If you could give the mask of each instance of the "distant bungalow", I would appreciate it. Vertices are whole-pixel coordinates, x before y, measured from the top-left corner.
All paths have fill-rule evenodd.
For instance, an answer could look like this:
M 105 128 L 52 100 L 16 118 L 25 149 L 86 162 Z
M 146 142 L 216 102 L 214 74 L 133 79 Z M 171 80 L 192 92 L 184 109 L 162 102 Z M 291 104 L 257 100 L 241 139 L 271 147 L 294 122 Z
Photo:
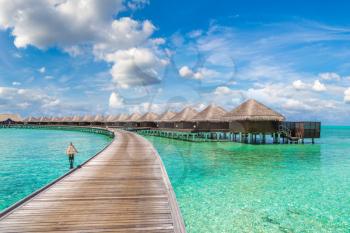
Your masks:
M 0 114 L 0 124 L 8 125 L 9 124 L 13 124 L 21 122 L 23 122 L 23 120 L 19 115 L 15 114 Z
M 320 130 L 321 126 L 320 122 L 290 122 L 286 121 L 284 116 L 261 103 L 251 98 L 229 112 L 219 106 L 211 104 L 200 112 L 189 106 L 178 113 L 167 111 L 159 115 L 152 112 L 148 112 L 143 115 L 136 113 L 129 115 L 124 113 L 116 115 L 105 116 L 101 115 L 92 116 L 88 115 L 84 116 L 48 117 L 43 116 L 38 118 L 34 117 L 29 117 L 23 120 L 18 115 L 10 114 L 4 114 L 0 115 L 0 124 L 5 126 L 8 125 L 61 125 L 82 126 L 113 127 L 137 131 L 142 134 L 148 134 L 186 140 L 199 141 L 209 141 L 213 140 L 236 141 L 246 143 L 267 143 L 271 139 L 273 143 L 304 142 L 304 139 L 309 138 L 313 140 L 320 137 Z

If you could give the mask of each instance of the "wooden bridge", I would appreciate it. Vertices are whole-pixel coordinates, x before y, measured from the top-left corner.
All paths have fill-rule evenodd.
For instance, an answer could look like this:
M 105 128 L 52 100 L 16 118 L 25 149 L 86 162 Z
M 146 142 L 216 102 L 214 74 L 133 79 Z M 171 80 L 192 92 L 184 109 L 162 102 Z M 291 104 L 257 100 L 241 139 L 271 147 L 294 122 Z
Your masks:
M 169 232 L 185 232 L 185 228 L 172 187 L 162 162 L 152 144 L 134 133 L 123 131 L 115 131 L 116 138 L 108 148 L 78 169 L 51 186 L 43 190 L 12 210 L 2 214 L 0 221 L 0 232 L 62 232 Z

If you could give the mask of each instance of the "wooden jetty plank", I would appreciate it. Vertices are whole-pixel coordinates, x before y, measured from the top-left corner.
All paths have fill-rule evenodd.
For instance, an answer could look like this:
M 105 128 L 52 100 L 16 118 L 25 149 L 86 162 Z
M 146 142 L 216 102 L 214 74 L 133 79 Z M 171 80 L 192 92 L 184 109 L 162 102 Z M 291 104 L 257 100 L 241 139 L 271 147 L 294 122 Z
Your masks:
M 80 168 L 53 185 L 38 194 L 0 219 L 0 232 L 94 232 L 185 232 L 185 228 L 175 197 L 172 187 L 162 162 L 152 144 L 140 136 L 130 132 L 117 130 L 115 139 L 108 148 Z

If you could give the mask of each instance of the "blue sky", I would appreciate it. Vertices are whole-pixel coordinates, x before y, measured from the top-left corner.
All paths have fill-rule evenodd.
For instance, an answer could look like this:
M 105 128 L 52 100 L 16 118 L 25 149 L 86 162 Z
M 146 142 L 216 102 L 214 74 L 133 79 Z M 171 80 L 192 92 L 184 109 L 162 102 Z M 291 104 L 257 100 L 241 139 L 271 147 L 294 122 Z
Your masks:
M 230 110 L 246 99 L 254 98 L 279 111 L 291 120 L 320 120 L 326 124 L 349 124 L 350 110 L 350 18 L 347 11 L 350 4 L 345 1 L 291 1 L 202 1 L 190 1 L 132 0 L 128 1 L 114 0 L 99 1 L 95 0 L 0 0 L 0 111 L 18 113 L 23 116 L 36 115 L 116 114 L 121 112 L 178 110 L 187 105 L 192 105 L 199 110 L 212 102 Z

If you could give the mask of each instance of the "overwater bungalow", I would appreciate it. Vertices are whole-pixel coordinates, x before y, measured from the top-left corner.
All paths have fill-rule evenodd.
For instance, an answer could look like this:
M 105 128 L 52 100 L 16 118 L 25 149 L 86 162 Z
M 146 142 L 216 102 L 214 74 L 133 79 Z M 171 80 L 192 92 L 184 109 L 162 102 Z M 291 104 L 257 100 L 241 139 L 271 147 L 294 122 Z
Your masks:
M 168 128 L 183 130 L 192 130 L 195 128 L 195 124 L 191 121 L 198 113 L 196 110 L 191 107 L 186 107 L 169 120 L 168 121 L 170 127 Z
M 45 116 L 43 116 L 39 118 L 39 120 L 38 124 L 43 125 L 48 125 L 50 121 L 50 118 Z
M 142 115 L 138 121 L 140 122 L 140 126 L 138 127 L 145 128 L 156 128 L 157 124 L 156 125 L 156 121 L 159 117 L 159 115 L 155 113 L 151 112 L 147 112 L 149 113 L 145 113 L 143 116 Z
M 105 124 L 109 126 L 115 126 L 118 118 L 119 118 L 119 115 L 108 115 L 110 116 L 106 116 L 105 120 Z
M 127 122 L 127 120 L 129 117 L 129 115 L 125 113 L 122 113 L 122 115 L 121 113 L 115 121 L 114 125 L 117 127 L 125 127 Z
M 61 123 L 63 125 L 72 125 L 72 121 L 73 117 L 71 116 L 66 116 L 62 118 Z
M 24 119 L 24 124 L 38 124 L 39 120 L 38 118 L 31 116 L 28 117 Z
M 80 125 L 84 126 L 91 125 L 94 118 L 94 117 L 90 115 L 86 115 L 82 118 L 82 122 L 81 120 Z
M 22 124 L 23 122 L 23 120 L 19 115 L 15 114 L 0 114 L 0 124 L 4 125 L 17 124 Z
M 93 118 L 92 123 L 93 125 L 102 126 L 100 125 L 105 125 L 105 118 L 104 116 L 99 114 L 100 115 L 97 115 Z
M 219 106 L 217 106 L 213 104 L 210 105 L 206 107 L 206 108 L 191 119 L 191 120 L 194 124 L 194 131 L 200 132 L 217 131 L 224 132 L 228 131 L 229 127 L 229 122 L 222 119 L 222 117 L 226 114 L 227 114 L 226 110 Z
M 279 123 L 285 120 L 284 116 L 261 103 L 253 99 L 249 99 L 231 111 L 226 114 L 221 118 L 224 120 L 229 121 L 229 128 L 231 132 L 238 133 L 274 133 L 278 131 Z
M 139 120 L 141 117 L 142 116 L 138 113 L 134 113 L 132 114 L 125 120 L 126 124 L 126 127 L 129 128 L 136 128 L 140 126 L 140 124 Z
M 158 119 L 156 119 L 157 127 L 158 128 L 160 129 L 165 128 L 172 128 L 170 127 L 174 124 L 173 123 L 168 121 L 176 115 L 176 113 L 175 112 L 167 111 L 165 112 L 158 117 Z
M 82 121 L 83 117 L 81 116 L 76 115 L 72 117 L 71 122 L 72 125 L 76 125 L 79 126 Z
M 55 125 L 59 125 L 61 123 L 62 119 L 63 118 L 57 117 L 52 117 L 50 121 L 50 124 Z

